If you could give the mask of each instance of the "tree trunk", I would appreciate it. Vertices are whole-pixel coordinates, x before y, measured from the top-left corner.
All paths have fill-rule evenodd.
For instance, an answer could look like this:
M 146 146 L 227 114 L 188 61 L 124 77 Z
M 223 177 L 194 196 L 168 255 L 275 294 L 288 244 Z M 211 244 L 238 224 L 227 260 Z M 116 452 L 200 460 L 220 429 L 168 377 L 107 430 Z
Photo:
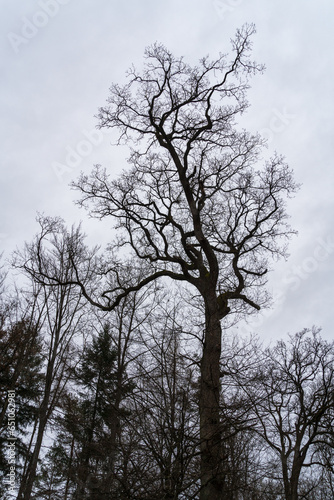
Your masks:
M 45 382 L 44 397 L 39 410 L 38 423 L 38 430 L 34 450 L 27 468 L 25 477 L 22 480 L 17 499 L 30 500 L 36 475 L 37 466 L 45 430 L 49 417 L 49 407 L 51 394 L 52 382 L 54 371 L 55 359 L 55 355 L 54 353 L 48 367 Z
M 221 437 L 220 414 L 220 366 L 221 344 L 221 330 L 220 319 L 215 292 L 213 291 L 205 297 L 206 328 L 205 335 L 205 339 L 201 364 L 200 401 L 199 400 L 200 420 L 200 429 L 201 471 L 201 485 L 200 500 L 222 500 L 223 478 L 221 466 Z
M 289 479 L 288 471 L 287 467 L 283 468 L 284 487 L 285 491 L 285 496 L 286 500 L 298 500 L 299 497 L 298 494 L 299 478 L 301 470 L 301 464 L 296 465 L 294 464 L 292 468 L 291 475 Z
M 98 374 L 97 384 L 96 384 L 93 411 L 93 412 L 89 428 L 87 429 L 88 433 L 88 437 L 87 442 L 83 442 L 83 455 L 80 464 L 78 474 L 78 488 L 74 494 L 74 498 L 80 500 L 84 498 L 87 488 L 92 485 L 92 480 L 94 477 L 90 471 L 90 463 L 92 451 L 92 446 L 96 424 L 96 418 L 99 398 L 101 394 L 100 390 L 101 376 L 101 368 Z
M 29 464 L 27 469 L 25 481 L 23 479 L 18 495 L 18 499 L 30 500 L 34 481 L 35 481 L 37 465 L 44 434 L 45 429 L 47 421 L 47 406 L 43 405 L 41 408 L 41 412 L 42 414 L 40 418 L 37 437 L 30 463 Z
M 75 441 L 74 436 L 73 436 L 71 444 L 70 456 L 69 461 L 67 473 L 66 486 L 64 496 L 64 500 L 68 500 L 68 498 L 70 482 L 71 477 L 70 477 L 72 466 L 74 450 Z
M 55 362 L 57 350 L 54 348 L 51 358 L 48 365 L 45 381 L 45 386 L 43 399 L 39 410 L 38 423 L 38 430 L 33 453 L 27 469 L 25 477 L 22 480 L 17 499 L 30 500 L 36 475 L 37 466 L 46 426 L 48 421 L 50 408 L 49 408 L 51 393 Z M 57 346 L 58 335 L 55 344 Z
M 109 455 L 108 459 L 109 463 L 109 469 L 107 474 L 104 480 L 104 494 L 112 494 L 115 477 L 115 464 L 117 453 L 117 437 L 120 431 L 120 407 L 122 400 L 123 393 L 124 373 L 125 372 L 123 364 L 118 367 L 117 378 L 117 384 L 115 396 L 115 400 L 111 412 L 111 416 L 110 421 L 108 424 L 110 434 L 109 439 Z
M 284 486 L 285 496 L 286 500 L 298 500 L 299 496 L 298 495 L 299 480 L 301 471 L 306 455 L 307 451 L 305 450 L 302 454 L 300 450 L 303 434 L 300 434 L 297 430 L 298 434 L 295 446 L 294 454 L 290 478 L 289 473 L 287 458 L 286 454 L 284 452 L 281 456 L 282 470 Z
M 290 495 L 289 500 L 298 500 L 299 496 L 298 494 L 299 478 L 301 470 L 301 466 L 296 466 L 298 467 L 293 467 L 292 470 L 290 481 Z

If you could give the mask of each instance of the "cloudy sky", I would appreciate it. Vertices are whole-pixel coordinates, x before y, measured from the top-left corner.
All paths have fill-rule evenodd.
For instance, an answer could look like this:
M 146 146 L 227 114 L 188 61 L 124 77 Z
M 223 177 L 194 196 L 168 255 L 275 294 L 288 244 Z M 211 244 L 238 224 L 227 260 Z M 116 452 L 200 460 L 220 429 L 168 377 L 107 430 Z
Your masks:
M 334 2 L 330 0 L 182 0 L 163 2 L 150 0 L 117 2 L 113 0 L 0 0 L 1 64 L 1 194 L 0 245 L 6 257 L 17 247 L 30 240 L 38 228 L 35 219 L 37 212 L 63 216 L 69 225 L 82 219 L 90 242 L 98 244 L 110 228 L 85 219 L 85 214 L 73 205 L 75 195 L 67 185 L 83 171 L 88 173 L 94 164 L 100 163 L 116 175 L 125 166 L 126 148 L 111 148 L 109 134 L 98 135 L 95 130 L 97 107 L 104 105 L 111 82 L 122 82 L 126 69 L 133 63 L 140 64 L 145 47 L 157 41 L 161 42 L 177 55 L 182 55 L 191 63 L 206 55 L 229 51 L 229 40 L 244 22 L 256 23 L 257 33 L 254 39 L 254 59 L 266 65 L 266 73 L 253 79 L 249 98 L 251 105 L 247 117 L 247 125 L 251 131 L 260 131 L 268 140 L 269 149 L 284 154 L 302 188 L 289 207 L 292 224 L 300 233 L 291 243 L 289 261 L 276 263 L 268 285 L 275 298 L 275 306 L 250 323 L 246 328 L 258 332 L 263 338 L 273 339 L 315 324 L 323 327 L 323 336 L 333 339 L 334 297 L 333 147 L 334 85 L 333 53 L 334 41 Z

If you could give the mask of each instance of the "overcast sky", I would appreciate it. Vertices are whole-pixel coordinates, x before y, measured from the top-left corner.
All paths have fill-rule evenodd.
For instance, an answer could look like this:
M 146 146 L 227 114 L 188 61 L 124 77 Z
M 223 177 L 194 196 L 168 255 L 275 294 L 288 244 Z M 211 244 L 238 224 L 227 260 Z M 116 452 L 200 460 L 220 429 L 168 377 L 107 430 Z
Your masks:
M 195 63 L 200 57 L 209 54 L 213 57 L 230 49 L 229 40 L 244 22 L 256 23 L 257 33 L 254 39 L 254 59 L 266 65 L 266 73 L 253 79 L 249 98 L 251 105 L 247 115 L 247 125 L 251 131 L 260 131 L 268 140 L 269 149 L 284 154 L 302 187 L 297 196 L 290 204 L 291 223 L 300 233 L 291 243 L 289 261 L 276 263 L 268 286 L 276 299 L 275 306 L 246 327 L 267 339 L 274 339 L 313 325 L 322 326 L 325 338 L 333 339 L 334 299 L 333 145 L 334 87 L 333 51 L 334 45 L 334 1 L 329 0 L 173 0 L 162 2 L 150 0 L 117 2 L 113 0 L 0 0 L 1 54 L 1 200 L 0 245 L 8 258 L 10 252 L 32 238 L 38 229 L 35 219 L 37 212 L 63 216 L 69 225 L 82 219 L 90 242 L 99 243 L 109 230 L 108 223 L 86 222 L 84 213 L 73 205 L 74 194 L 67 185 L 82 171 L 88 173 L 95 163 L 103 164 L 115 175 L 126 166 L 126 148 L 111 148 L 109 134 L 97 135 L 95 131 L 97 107 L 104 105 L 110 84 L 124 80 L 124 73 L 131 63 L 140 64 L 145 47 L 157 41 L 163 43 L 176 55 L 183 55 L 187 61 Z

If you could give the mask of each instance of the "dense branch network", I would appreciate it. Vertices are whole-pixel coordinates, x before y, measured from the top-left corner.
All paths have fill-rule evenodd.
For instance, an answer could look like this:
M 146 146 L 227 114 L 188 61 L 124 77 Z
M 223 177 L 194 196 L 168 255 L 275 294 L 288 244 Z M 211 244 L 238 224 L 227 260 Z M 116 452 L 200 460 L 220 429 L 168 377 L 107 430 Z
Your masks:
M 163 276 L 192 283 L 202 294 L 208 280 L 213 283 L 222 300 L 239 299 L 244 303 L 257 308 L 265 301 L 265 296 L 258 293 L 259 287 L 265 283 L 268 255 L 284 255 L 286 246 L 280 246 L 281 240 L 291 234 L 282 198 L 296 189 L 291 172 L 281 157 L 277 156 L 266 162 L 264 168 L 253 167 L 258 162 L 262 143 L 261 138 L 236 129 L 234 118 L 249 106 L 245 98 L 249 75 L 261 71 L 261 67 L 247 59 L 254 27 L 246 25 L 237 35 L 233 43 L 234 55 L 230 62 L 224 54 L 214 61 L 203 57 L 199 66 L 191 67 L 158 44 L 146 50 L 146 64 L 142 74 L 133 68 L 128 72 L 129 83 L 123 87 L 113 84 L 107 106 L 99 110 L 100 127 L 119 129 L 119 142 L 132 141 L 134 145 L 129 160 L 131 168 L 115 180 L 110 179 L 106 171 L 97 165 L 90 177 L 82 175 L 74 185 L 81 193 L 80 205 L 89 207 L 91 215 L 102 219 L 111 215 L 122 235 L 113 246 L 113 251 L 128 247 L 136 258 L 149 263 L 153 272 L 132 286 L 123 290 L 113 287 L 103 294 L 114 306 L 124 296 L 151 281 Z
M 79 286 L 82 294 L 91 304 L 105 311 L 116 309 L 130 296 L 158 281 L 169 280 L 190 285 L 201 298 L 204 330 L 200 368 L 199 407 L 200 435 L 200 500 L 221 500 L 226 476 L 223 430 L 221 420 L 220 391 L 222 340 L 221 320 L 232 312 L 243 314 L 258 309 L 268 301 L 265 287 L 270 258 L 284 256 L 286 252 L 286 240 L 293 232 L 288 224 L 284 201 L 297 190 L 291 171 L 280 155 L 263 162 L 261 156 L 262 138 L 237 128 L 236 118 L 248 108 L 246 93 L 250 76 L 263 68 L 250 60 L 251 37 L 255 31 L 253 25 L 246 25 L 237 33 L 232 45 L 232 57 L 222 54 L 216 59 L 203 58 L 197 66 L 192 66 L 173 56 L 164 46 L 156 44 L 146 50 L 146 61 L 142 70 L 131 67 L 126 86 L 112 85 L 107 105 L 99 111 L 100 127 L 118 130 L 118 144 L 125 142 L 130 146 L 129 168 L 116 179 L 110 178 L 106 169 L 96 166 L 90 175 L 82 175 L 73 185 L 80 193 L 79 205 L 89 209 L 90 215 L 99 219 L 111 218 L 116 234 L 104 253 L 86 248 L 80 230 L 67 231 L 60 220 L 41 219 L 41 232 L 29 253 L 38 255 L 37 260 L 26 259 L 21 265 L 40 282 L 52 286 Z M 66 261 L 67 271 L 64 275 L 51 264 L 54 253 Z

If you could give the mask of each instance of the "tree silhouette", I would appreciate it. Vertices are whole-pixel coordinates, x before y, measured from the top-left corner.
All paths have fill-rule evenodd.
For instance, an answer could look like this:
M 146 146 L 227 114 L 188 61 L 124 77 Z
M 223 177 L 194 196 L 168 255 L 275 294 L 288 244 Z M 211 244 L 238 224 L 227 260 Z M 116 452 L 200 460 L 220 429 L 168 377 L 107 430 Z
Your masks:
M 290 337 L 288 342 L 280 341 L 273 347 L 265 350 L 259 369 L 255 376 L 249 374 L 239 379 L 239 385 L 247 393 L 256 421 L 255 430 L 273 453 L 280 466 L 285 498 L 289 500 L 296 500 L 300 497 L 299 486 L 302 470 L 319 465 L 325 468 L 329 465 L 323 458 L 330 455 L 333 447 L 334 399 L 334 342 L 328 343 L 320 337 L 318 329 L 314 328 L 310 330 L 306 329 Z M 322 460 L 318 457 L 322 450 Z
M 42 372 L 43 348 L 42 350 L 41 333 L 39 327 L 34 323 L 34 319 L 27 314 L 22 319 L 11 324 L 4 325 L 0 332 L 0 450 L 1 480 L 0 494 L 4 493 L 2 489 L 5 485 L 5 480 L 9 471 L 9 462 L 5 452 L 8 444 L 15 443 L 16 458 L 15 462 L 16 470 L 16 483 L 22 478 L 24 461 L 29 460 L 29 448 L 24 438 L 28 432 L 28 428 L 36 422 L 38 413 L 38 402 L 43 388 L 44 378 Z M 12 425 L 9 425 L 9 395 L 12 395 Z M 11 313 L 15 315 L 12 308 Z
M 296 190 L 291 171 L 279 155 L 262 162 L 261 154 L 262 138 L 237 129 L 235 118 L 247 109 L 246 93 L 250 76 L 263 68 L 250 60 L 251 37 L 255 30 L 252 25 L 245 25 L 232 41 L 232 56 L 221 55 L 216 59 L 203 58 L 197 66 L 191 67 L 181 58 L 176 58 L 163 46 L 156 44 L 146 50 L 146 62 L 142 71 L 131 68 L 128 74 L 128 82 L 125 86 L 112 85 L 108 104 L 99 111 L 100 127 L 118 129 L 120 142 L 131 143 L 130 168 L 117 179 L 110 179 L 106 171 L 97 166 L 90 176 L 83 175 L 74 185 L 81 193 L 80 205 L 90 208 L 90 215 L 102 219 L 111 217 L 118 232 L 107 253 L 96 260 L 96 271 L 100 281 L 87 282 L 83 261 L 91 262 L 91 258 L 76 254 L 72 247 L 68 250 L 76 276 L 62 283 L 79 285 L 84 296 L 94 305 L 105 311 L 114 309 L 129 295 L 160 279 L 170 279 L 193 288 L 202 299 L 205 318 L 205 335 L 201 360 L 200 417 L 201 449 L 201 500 L 221 499 L 224 479 L 220 411 L 221 320 L 231 313 L 246 314 L 263 306 L 267 300 L 265 288 L 268 259 L 286 254 L 285 240 L 292 232 L 287 222 L 284 199 Z M 46 271 L 37 267 L 36 272 L 44 280 Z M 60 276 L 51 276 L 55 284 L 61 282 Z

